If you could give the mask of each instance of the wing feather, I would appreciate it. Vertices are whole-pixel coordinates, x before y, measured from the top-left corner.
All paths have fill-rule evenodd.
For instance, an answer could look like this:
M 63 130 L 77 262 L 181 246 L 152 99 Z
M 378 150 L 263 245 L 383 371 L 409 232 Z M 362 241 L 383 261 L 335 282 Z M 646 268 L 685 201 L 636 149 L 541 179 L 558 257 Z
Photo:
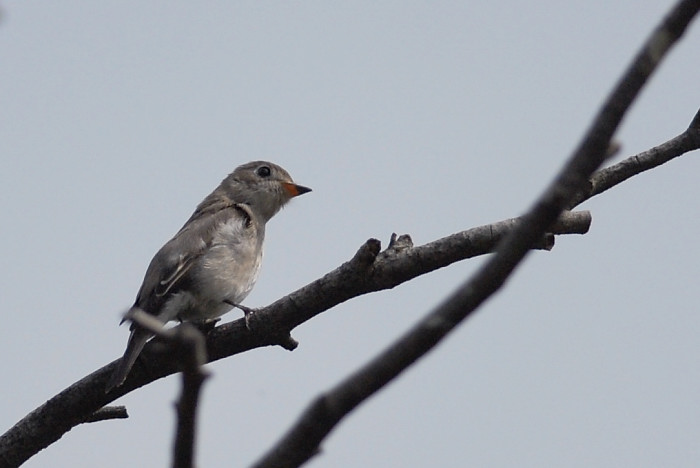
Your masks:
M 157 252 L 150 264 L 145 275 L 144 280 L 136 298 L 135 305 L 156 316 L 165 302 L 173 294 L 189 287 L 188 273 L 201 256 L 205 254 L 215 240 L 218 227 L 232 216 L 231 210 L 235 210 L 239 215 L 243 215 L 243 222 L 246 227 L 250 224 L 250 213 L 243 207 L 218 197 L 214 198 L 210 196 L 201 203 L 195 212 L 178 233 Z

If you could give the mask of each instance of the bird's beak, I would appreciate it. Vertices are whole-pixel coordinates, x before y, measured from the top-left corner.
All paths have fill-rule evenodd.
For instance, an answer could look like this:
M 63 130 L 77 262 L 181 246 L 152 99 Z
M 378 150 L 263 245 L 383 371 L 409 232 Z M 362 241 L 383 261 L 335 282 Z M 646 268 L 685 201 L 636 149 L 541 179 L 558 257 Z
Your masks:
M 291 197 L 294 197 L 311 191 L 311 189 L 306 187 L 287 182 L 283 182 L 282 185 L 284 189 L 288 192 Z

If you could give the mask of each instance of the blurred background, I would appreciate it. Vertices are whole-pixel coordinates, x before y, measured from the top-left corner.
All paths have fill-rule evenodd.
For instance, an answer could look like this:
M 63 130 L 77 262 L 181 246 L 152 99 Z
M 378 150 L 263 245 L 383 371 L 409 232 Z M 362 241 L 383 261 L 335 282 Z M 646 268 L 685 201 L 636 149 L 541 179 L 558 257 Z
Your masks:
M 475 226 L 522 214 L 568 157 L 603 100 L 648 34 L 670 7 L 671 1 L 413 2 L 193 2 L 81 1 L 46 2 L 7 0 L 0 3 L 0 208 L 3 220 L 0 236 L 0 303 L 2 307 L 0 432 L 67 386 L 122 355 L 128 333 L 119 316 L 132 303 L 152 255 L 181 227 L 199 202 L 238 164 L 262 158 L 279 163 L 313 192 L 296 200 L 268 224 L 264 268 L 247 306 L 263 306 L 317 278 L 349 259 L 366 238 L 408 233 L 418 245 Z M 308 467 L 696 466 L 700 463 L 700 362 L 698 172 L 697 152 L 646 173 L 581 206 L 594 214 L 590 234 L 558 238 L 554 251 L 532 253 L 504 289 L 432 353 L 357 410 L 338 427 Z M 205 386 L 197 451 L 199 466 L 248 466 L 276 441 L 316 394 L 334 385 L 407 329 L 473 272 L 483 260 L 474 258 L 390 290 L 351 300 L 299 327 L 293 334 L 301 346 L 291 353 L 278 348 L 260 349 L 207 366 L 214 375 Z M 122 398 L 131 418 L 77 427 L 24 466 L 169 466 L 178 379 L 172 376 Z M 646 88 L 616 136 L 623 146 L 619 159 L 660 144 L 685 130 L 700 104 L 700 31 L 695 23 Z

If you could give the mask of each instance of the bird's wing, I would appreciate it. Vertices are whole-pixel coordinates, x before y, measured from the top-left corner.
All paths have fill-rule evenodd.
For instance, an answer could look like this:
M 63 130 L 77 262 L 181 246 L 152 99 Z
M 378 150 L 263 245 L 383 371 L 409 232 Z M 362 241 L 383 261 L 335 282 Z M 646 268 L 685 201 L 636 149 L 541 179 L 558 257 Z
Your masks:
M 230 203 L 217 203 L 200 210 L 201 206 L 179 232 L 157 252 L 148 268 L 142 285 L 137 295 L 135 305 L 156 316 L 169 296 L 190 286 L 188 273 L 200 257 L 206 253 L 214 241 L 218 227 L 233 216 L 233 210 L 242 222 L 247 224 L 249 220 L 245 211 L 241 214 L 241 210 L 237 205 Z
M 202 238 L 198 243 L 190 236 L 183 236 L 184 231 L 180 231 L 177 235 L 162 247 L 153 258 L 148 268 L 134 305 L 153 315 L 157 315 L 170 294 L 177 292 L 183 286 L 182 281 L 186 274 L 194 264 L 197 258 L 203 254 L 206 248 L 206 242 Z M 181 248 L 190 243 L 188 250 Z
M 199 250 L 188 255 L 180 254 L 177 262 L 169 275 L 159 280 L 153 291 L 154 294 L 159 297 L 165 296 L 171 289 L 187 272 L 193 265 L 195 260 L 201 253 Z

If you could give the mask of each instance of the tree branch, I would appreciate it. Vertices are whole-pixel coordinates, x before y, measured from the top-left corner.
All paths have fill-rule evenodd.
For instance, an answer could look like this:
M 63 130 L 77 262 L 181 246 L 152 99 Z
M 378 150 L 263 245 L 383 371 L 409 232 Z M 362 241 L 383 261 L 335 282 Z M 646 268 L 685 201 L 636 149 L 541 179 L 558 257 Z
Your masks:
M 251 329 L 247 328 L 243 319 L 224 324 L 208 331 L 206 338 L 208 360 L 213 361 L 262 346 L 279 345 L 292 350 L 296 344 L 289 334 L 294 327 L 351 298 L 374 291 L 391 288 L 401 283 L 464 259 L 491 252 L 502 238 L 519 223 L 515 218 L 467 230 L 418 247 L 412 247 L 409 236 L 393 237 L 389 247 L 380 253 L 379 241 L 371 239 L 362 246 L 352 259 L 319 279 L 268 306 L 257 310 L 251 318 Z M 70 386 L 27 415 L 0 437 L 0 468 L 17 466 L 58 439 L 72 428 L 88 419 L 93 413 L 121 396 L 153 381 L 181 370 L 181 363 L 170 353 L 162 338 L 156 338 L 146 345 L 125 383 L 107 394 L 103 391 L 105 384 L 117 364 L 116 360 Z M 590 212 L 565 213 L 551 229 L 558 234 L 577 233 L 582 234 L 588 231 L 591 221 Z M 553 236 L 547 235 L 541 242 L 541 246 L 551 248 Z
M 700 6 L 699 1 L 681 1 L 655 30 L 604 104 L 582 142 L 559 174 L 523 219 L 499 246 L 494 256 L 442 304 L 424 318 L 419 323 L 364 366 L 332 389 L 316 398 L 288 433 L 256 464 L 255 468 L 298 467 L 318 452 L 321 442 L 342 418 L 430 350 L 462 321 L 473 313 L 480 304 L 500 288 L 534 244 L 584 186 L 591 175 L 603 162 L 613 134 L 625 113 L 668 49 L 681 35 Z
M 205 338 L 198 330 L 189 324 L 185 323 L 185 327 L 176 327 L 181 329 L 179 339 L 186 353 L 185 369 L 182 374 L 182 389 L 180 398 L 176 406 L 178 421 L 174 445 L 173 462 L 173 468 L 189 468 L 194 466 L 194 460 L 197 410 L 202 386 L 209 374 L 201 367 L 206 361 Z
M 596 172 L 589 180 L 589 184 L 584 191 L 579 192 L 568 206 L 572 208 L 595 196 L 600 194 L 634 176 L 654 168 L 686 153 L 700 148 L 700 111 L 699 109 L 689 127 L 682 133 L 676 137 L 660 145 L 631 157 L 611 166 Z
M 201 388 L 208 375 L 202 367 L 207 361 L 204 335 L 190 323 L 184 323 L 180 326 L 169 329 L 164 328 L 162 323 L 154 317 L 138 309 L 133 309 L 126 315 L 128 319 L 170 343 L 177 353 L 175 358 L 183 363 L 182 384 L 182 390 L 180 398 L 176 405 L 177 417 L 177 427 L 173 452 L 173 468 L 191 468 L 194 464 L 194 456 L 196 429 L 196 416 Z

